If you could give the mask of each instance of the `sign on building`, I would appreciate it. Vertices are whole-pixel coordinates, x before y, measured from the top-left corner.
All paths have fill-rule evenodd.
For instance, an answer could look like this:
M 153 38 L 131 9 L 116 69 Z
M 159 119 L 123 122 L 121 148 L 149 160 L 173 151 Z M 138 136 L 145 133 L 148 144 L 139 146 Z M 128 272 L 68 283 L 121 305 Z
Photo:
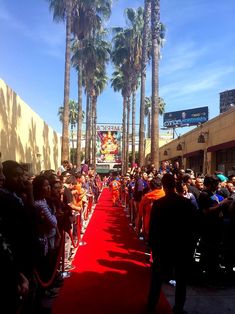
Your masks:
M 96 154 L 97 163 L 120 163 L 121 161 L 121 142 L 122 126 L 120 125 L 97 125 L 97 129 Z
M 164 113 L 163 122 L 163 126 L 166 128 L 184 127 L 197 125 L 205 122 L 208 121 L 208 107 L 201 107 L 199 108 L 190 109 L 172 112 Z

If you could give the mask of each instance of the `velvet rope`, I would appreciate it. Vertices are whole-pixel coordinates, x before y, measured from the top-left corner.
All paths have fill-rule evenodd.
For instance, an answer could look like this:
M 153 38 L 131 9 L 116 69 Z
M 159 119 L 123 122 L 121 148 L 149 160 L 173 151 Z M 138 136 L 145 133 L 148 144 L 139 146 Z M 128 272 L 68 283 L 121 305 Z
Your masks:
M 78 240 L 76 244 L 73 236 L 72 230 L 69 231 L 69 234 L 73 247 L 76 248 L 79 246 L 81 224 L 80 220 L 81 216 L 80 215 L 82 214 L 80 213 L 81 214 L 77 216 L 77 228 Z M 88 200 L 88 204 L 86 210 L 87 211 L 86 216 L 89 216 L 87 215 L 91 212 L 93 201 L 93 196 L 90 196 Z M 85 221 L 86 220 L 89 218 L 87 217 L 85 217 Z
M 87 209 L 88 213 L 90 213 L 92 209 L 93 200 L 93 196 L 90 196 L 88 200 L 88 208 Z
M 65 238 L 65 232 L 63 231 L 58 254 L 54 270 L 51 277 L 49 281 L 45 282 L 41 279 L 39 274 L 37 270 L 35 268 L 34 271 L 35 275 L 37 280 L 41 287 L 46 288 L 50 287 L 54 281 L 56 276 L 57 270 L 58 270 L 61 257 L 62 257 L 63 263 L 64 265 L 64 259 L 62 255 L 62 252 L 64 252 Z M 63 269 L 63 264 L 62 267 Z
M 80 234 L 81 230 L 80 231 L 81 225 L 81 212 L 80 214 L 76 216 L 77 222 L 77 231 L 78 239 L 76 244 L 73 236 L 72 230 L 70 229 L 68 233 L 70 237 L 72 244 L 73 247 L 76 248 L 78 247 L 80 238 Z
M 78 239 L 77 243 L 75 243 L 72 232 L 72 229 L 71 231 L 70 229 L 69 234 L 73 247 L 76 248 L 77 248 L 79 244 L 79 240 Z

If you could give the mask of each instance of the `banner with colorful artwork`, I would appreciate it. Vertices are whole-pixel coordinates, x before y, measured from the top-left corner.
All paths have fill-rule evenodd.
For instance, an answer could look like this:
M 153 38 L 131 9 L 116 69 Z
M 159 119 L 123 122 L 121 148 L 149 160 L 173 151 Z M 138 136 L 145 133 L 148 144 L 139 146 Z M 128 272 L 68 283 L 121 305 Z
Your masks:
M 112 163 L 120 163 L 121 161 L 121 128 L 118 126 L 106 126 L 104 127 L 97 125 L 97 140 L 96 155 L 97 163 L 105 163 L 103 162 Z

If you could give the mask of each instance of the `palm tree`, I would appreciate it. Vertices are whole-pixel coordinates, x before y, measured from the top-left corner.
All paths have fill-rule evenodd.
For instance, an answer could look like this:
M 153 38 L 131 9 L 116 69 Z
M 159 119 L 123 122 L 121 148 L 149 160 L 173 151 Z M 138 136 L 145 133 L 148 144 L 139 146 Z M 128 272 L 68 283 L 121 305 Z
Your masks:
M 102 67 L 96 69 L 94 80 L 94 93 L 92 101 L 93 101 L 92 111 L 93 115 L 92 124 L 92 153 L 93 167 L 95 171 L 96 169 L 96 139 L 97 135 L 96 131 L 97 117 L 97 101 L 98 97 L 103 91 L 107 85 L 108 79 L 105 68 L 105 67 L 100 66 Z
M 151 106 L 152 108 L 151 98 L 149 97 L 145 97 L 145 110 L 144 114 L 147 118 L 148 119 L 147 126 L 147 138 L 150 138 L 151 136 Z M 164 98 L 159 97 L 158 102 L 159 110 L 159 114 L 162 115 L 165 111 L 165 107 L 166 105 L 163 99 Z
M 137 8 L 139 9 L 134 10 L 130 8 L 126 9 L 127 22 L 128 26 L 127 33 L 128 34 L 127 38 L 129 42 L 129 46 L 130 70 L 131 68 L 130 75 L 131 84 L 132 102 L 132 155 L 131 153 L 132 159 L 132 164 L 135 163 L 135 148 L 136 144 L 135 131 L 135 122 L 136 100 L 136 92 L 138 88 L 139 79 L 141 71 L 142 46 L 142 38 L 144 23 L 144 11 L 142 7 Z
M 78 72 L 78 87 L 79 91 L 78 95 L 79 99 L 79 103 L 80 109 L 82 106 L 82 101 L 81 97 L 82 91 L 82 82 L 85 87 L 87 96 L 86 131 L 86 159 L 90 159 L 90 153 L 91 121 L 91 111 L 92 107 L 89 102 L 93 100 L 91 95 L 92 91 L 90 80 L 94 74 L 94 62 L 91 67 L 93 70 L 89 72 L 89 80 L 86 67 L 89 63 L 88 59 L 90 59 L 89 55 L 86 55 L 86 52 L 91 50 L 92 41 L 94 40 L 99 32 L 102 32 L 102 26 L 103 20 L 109 18 L 111 11 L 111 0 L 77 0 L 75 8 L 72 28 L 75 38 L 73 45 L 73 64 Z M 78 143 L 81 142 L 81 130 L 78 129 L 77 137 Z M 81 144 L 78 145 L 78 150 L 80 150 Z M 78 159 L 80 155 L 78 152 Z M 91 61 L 93 62 L 93 58 Z
M 123 97 L 123 135 L 124 133 L 123 140 L 123 156 L 122 162 L 124 166 L 123 168 L 123 172 L 126 172 L 127 170 L 129 158 L 128 159 L 129 152 L 128 154 L 129 148 L 129 117 L 130 117 L 128 108 L 130 108 L 131 86 L 131 75 L 132 71 L 131 64 L 131 51 L 130 47 L 131 31 L 130 29 L 118 28 L 113 29 L 114 35 L 113 41 L 112 60 L 118 72 L 120 72 L 120 78 L 122 78 L 123 87 L 121 89 Z
M 135 160 L 135 96 L 140 72 L 141 48 L 142 36 L 143 24 L 143 10 L 141 7 L 136 10 L 130 9 L 125 10 L 127 21 L 129 28 L 114 28 L 113 30 L 114 34 L 113 43 L 112 60 L 115 66 L 121 71 L 124 78 L 125 90 L 125 104 L 127 108 L 127 118 L 125 130 L 126 131 L 125 142 L 125 157 L 123 160 L 127 168 L 129 159 L 129 136 L 130 114 L 130 107 L 131 95 L 133 95 L 132 110 L 132 162 L 136 161 Z M 124 122 L 126 120 L 123 118 Z
M 152 43 L 152 113 L 151 142 L 151 161 L 158 170 L 159 164 L 159 108 L 158 104 L 159 92 L 159 52 L 160 18 L 160 0 L 151 0 L 151 21 Z
M 147 118 L 147 138 L 150 138 L 151 136 L 151 105 L 152 107 L 151 98 L 146 96 L 145 97 L 145 101 L 144 114 Z
M 82 75 L 83 64 L 82 59 L 82 52 L 81 45 L 82 47 L 82 42 L 80 39 L 79 41 L 77 37 L 73 40 L 71 50 L 72 48 L 72 59 L 71 57 L 72 66 L 76 69 L 78 76 L 78 111 L 77 132 L 77 152 L 76 156 L 77 158 L 76 163 L 79 170 L 81 167 L 81 159 L 82 129 L 82 84 L 83 80 Z
M 72 4 L 72 0 L 48 0 L 50 9 L 53 11 L 53 19 L 57 22 L 66 21 L 66 40 L 65 61 L 65 65 L 64 88 L 64 101 L 63 105 L 64 109 L 63 112 L 62 135 L 62 143 L 61 160 L 68 160 L 69 154 L 69 105 L 70 83 L 70 51 L 71 29 L 71 22 Z
M 143 33 L 142 52 L 141 73 L 141 87 L 140 108 L 140 113 L 139 134 L 139 165 L 142 166 L 144 165 L 144 139 L 145 135 L 144 126 L 144 115 L 146 99 L 145 100 L 145 95 L 146 73 L 146 68 L 148 56 L 149 36 L 150 27 L 151 5 L 151 0 L 145 0 L 144 11 L 144 26 Z
M 72 31 L 79 41 L 86 39 L 93 36 L 93 32 L 94 30 L 98 31 L 102 28 L 103 20 L 107 20 L 111 14 L 111 8 L 112 0 L 73 0 L 75 3 L 73 14 L 73 18 Z
M 135 152 L 136 143 L 135 142 L 136 137 L 135 130 L 135 123 L 136 119 L 135 121 L 136 110 L 135 112 L 136 108 L 136 89 L 134 89 L 132 93 L 132 165 L 134 164 L 136 159 Z
M 124 174 L 126 169 L 126 163 L 127 165 L 126 158 L 126 120 L 127 104 L 127 100 L 126 83 L 125 78 L 123 73 L 119 67 L 116 67 L 116 68 L 112 75 L 111 84 L 115 92 L 120 91 L 122 95 L 123 99 L 123 105 L 122 124 L 122 174 Z
M 87 143 L 92 143 L 92 152 L 93 150 L 92 159 L 93 166 L 95 169 L 95 161 L 96 133 L 96 126 L 94 126 L 94 121 L 96 121 L 96 110 L 97 98 L 103 90 L 103 86 L 101 86 L 106 78 L 106 71 L 105 69 L 110 57 L 110 44 L 105 38 L 108 33 L 104 30 L 97 32 L 95 32 L 94 37 L 84 40 L 83 45 L 83 61 L 84 71 L 83 76 L 84 78 L 85 88 L 89 102 L 89 104 L 87 100 L 87 110 L 90 110 L 87 113 Z M 90 159 L 91 149 L 87 149 L 87 154 L 86 158 Z M 92 137 L 93 141 L 90 141 Z
M 78 103 L 72 100 L 70 100 L 69 103 L 69 117 L 70 133 L 70 137 L 69 137 L 72 144 L 72 148 L 74 151 L 74 139 L 75 131 L 74 131 L 77 125 L 78 117 Z M 60 106 L 58 112 L 59 119 L 63 124 L 64 107 L 62 106 Z M 82 112 L 82 121 L 84 118 L 84 112 Z M 71 160 L 72 163 L 75 163 L 75 160 Z
M 82 134 L 82 123 L 83 119 L 82 102 L 82 59 L 78 61 L 78 117 L 77 136 L 77 158 L 76 163 L 79 170 L 81 167 L 81 154 L 82 148 L 81 150 Z
M 88 91 L 86 91 L 86 126 L 85 143 L 86 143 L 85 148 L 85 160 L 89 160 L 89 164 L 90 163 L 91 155 L 90 157 L 91 143 L 91 108 L 90 99 L 90 95 Z

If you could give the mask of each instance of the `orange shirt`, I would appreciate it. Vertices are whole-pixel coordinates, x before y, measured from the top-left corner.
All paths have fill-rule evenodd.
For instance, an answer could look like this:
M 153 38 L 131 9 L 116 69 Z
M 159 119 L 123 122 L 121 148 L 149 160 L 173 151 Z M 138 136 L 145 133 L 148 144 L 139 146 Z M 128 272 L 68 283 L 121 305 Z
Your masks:
M 139 208 L 139 216 L 142 217 L 143 217 L 143 226 L 142 230 L 144 234 L 146 239 L 148 239 L 149 234 L 149 230 L 150 218 L 152 206 L 153 201 L 154 201 L 166 195 L 163 189 L 156 189 L 152 191 L 146 194 L 145 194 L 140 203 Z
M 146 194 L 145 194 L 140 203 L 139 207 L 139 211 L 143 216 L 143 212 L 146 208 L 146 206 L 151 206 L 153 201 L 158 199 L 166 195 L 163 189 L 156 189 L 152 191 Z
M 120 187 L 120 185 L 121 185 L 119 181 L 115 180 L 114 180 L 109 184 L 111 185 L 109 185 L 112 191 L 118 191 Z
M 81 184 L 80 183 L 76 183 L 78 184 L 75 187 L 75 188 L 77 192 L 75 195 L 75 205 L 79 207 L 82 207 L 82 202 L 85 201 L 86 201 L 86 191 L 83 189 Z

